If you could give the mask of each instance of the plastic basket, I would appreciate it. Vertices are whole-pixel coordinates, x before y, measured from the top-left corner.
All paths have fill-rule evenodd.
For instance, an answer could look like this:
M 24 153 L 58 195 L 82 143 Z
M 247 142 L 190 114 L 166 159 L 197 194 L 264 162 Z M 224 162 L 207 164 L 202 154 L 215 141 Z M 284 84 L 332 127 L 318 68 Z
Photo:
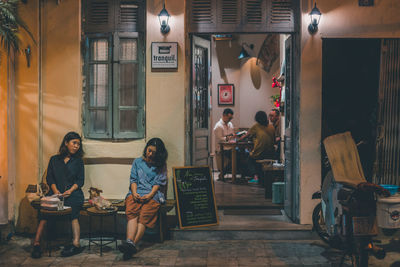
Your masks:
M 400 187 L 396 185 L 384 184 L 380 184 L 380 186 L 381 186 L 389 191 L 391 195 L 393 195 L 397 193 L 399 188 Z

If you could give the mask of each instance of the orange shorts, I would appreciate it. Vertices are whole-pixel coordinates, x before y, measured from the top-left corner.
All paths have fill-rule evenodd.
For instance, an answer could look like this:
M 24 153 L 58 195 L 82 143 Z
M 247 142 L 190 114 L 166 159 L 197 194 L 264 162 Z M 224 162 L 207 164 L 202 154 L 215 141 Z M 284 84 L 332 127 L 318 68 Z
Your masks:
M 160 204 L 156 202 L 156 201 L 152 199 L 149 201 L 145 203 L 141 203 L 135 202 L 132 195 L 131 195 L 126 198 L 125 202 L 126 208 L 126 213 L 127 219 L 128 221 L 134 219 L 138 217 L 138 222 L 144 225 L 148 228 L 152 228 L 154 227 L 157 220 L 158 210 L 160 206 Z

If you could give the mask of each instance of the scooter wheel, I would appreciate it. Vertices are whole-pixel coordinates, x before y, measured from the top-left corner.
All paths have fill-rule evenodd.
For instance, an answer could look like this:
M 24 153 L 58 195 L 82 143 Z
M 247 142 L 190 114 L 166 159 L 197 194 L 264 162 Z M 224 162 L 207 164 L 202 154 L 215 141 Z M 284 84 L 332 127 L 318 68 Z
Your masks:
M 312 219 L 313 223 L 313 228 L 317 233 L 321 239 L 323 241 L 329 244 L 329 235 L 327 232 L 325 222 L 322 213 L 322 204 L 320 203 L 318 204 L 317 204 L 313 211 Z

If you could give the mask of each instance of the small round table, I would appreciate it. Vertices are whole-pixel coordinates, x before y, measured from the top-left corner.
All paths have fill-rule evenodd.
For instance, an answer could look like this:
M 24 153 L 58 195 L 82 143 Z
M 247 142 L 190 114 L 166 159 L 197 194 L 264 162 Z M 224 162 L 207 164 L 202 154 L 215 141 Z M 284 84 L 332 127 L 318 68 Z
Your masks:
M 52 210 L 40 209 L 40 213 L 42 218 L 47 220 L 47 228 L 46 226 L 47 233 L 46 244 L 47 242 L 47 247 L 49 254 L 49 258 L 51 255 L 51 247 L 50 226 L 50 222 L 53 222 L 59 220 L 70 219 L 70 217 L 66 215 L 70 215 L 72 211 L 73 210 L 69 207 L 70 208 L 66 208 L 63 210 Z
M 100 246 L 100 256 L 102 256 L 102 253 L 103 247 L 113 242 L 115 242 L 115 244 L 117 249 L 117 229 L 116 216 L 118 209 L 117 207 L 112 207 L 112 209 L 104 210 L 100 210 L 95 207 L 91 207 L 87 209 L 87 212 L 89 216 L 89 251 L 91 248 L 91 243 L 96 244 L 94 245 Z M 110 233 L 105 233 L 103 227 L 103 217 L 113 216 L 114 224 L 114 232 Z M 100 230 L 96 232 L 97 236 L 97 240 L 91 240 L 93 239 L 92 234 L 92 216 L 99 217 L 100 219 Z M 103 240 L 109 241 L 103 244 Z M 112 237 L 105 237 L 106 234 Z M 99 244 L 98 240 L 99 238 L 100 242 Z

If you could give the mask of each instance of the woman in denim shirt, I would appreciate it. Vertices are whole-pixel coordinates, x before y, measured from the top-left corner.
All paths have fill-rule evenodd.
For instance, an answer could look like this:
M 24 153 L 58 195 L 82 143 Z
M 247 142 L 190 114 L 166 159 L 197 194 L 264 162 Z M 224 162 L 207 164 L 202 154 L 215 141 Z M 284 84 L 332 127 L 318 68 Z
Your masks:
M 162 140 L 158 138 L 153 138 L 147 142 L 142 157 L 134 160 L 131 171 L 129 191 L 125 199 L 127 222 L 127 240 L 117 247 L 124 255 L 124 259 L 130 258 L 133 254 L 137 252 L 137 244 L 143 236 L 146 228 L 153 228 L 157 220 L 157 212 L 161 204 L 165 202 L 165 197 L 160 190 L 161 187 L 166 185 L 167 179 L 167 171 L 166 162 L 168 154 L 164 144 Z

